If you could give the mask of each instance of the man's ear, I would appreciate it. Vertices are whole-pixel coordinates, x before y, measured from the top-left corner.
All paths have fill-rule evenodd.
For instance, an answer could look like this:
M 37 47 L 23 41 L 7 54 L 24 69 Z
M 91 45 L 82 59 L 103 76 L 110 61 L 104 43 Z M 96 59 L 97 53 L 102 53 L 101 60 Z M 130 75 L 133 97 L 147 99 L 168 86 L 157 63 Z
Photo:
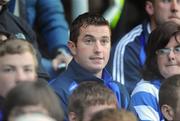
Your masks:
M 166 104 L 165 104 L 161 106 L 161 111 L 163 115 L 165 118 L 166 119 L 169 121 L 172 121 L 174 116 L 174 112 L 172 107 Z
M 73 112 L 69 112 L 68 117 L 69 121 L 78 121 L 77 115 Z
M 154 14 L 154 7 L 152 2 L 148 1 L 146 1 L 145 5 L 145 9 L 147 13 L 149 16 L 153 16 Z
M 72 55 L 76 55 L 76 46 L 74 42 L 70 41 L 68 41 L 68 47 L 70 50 L 72 54 Z

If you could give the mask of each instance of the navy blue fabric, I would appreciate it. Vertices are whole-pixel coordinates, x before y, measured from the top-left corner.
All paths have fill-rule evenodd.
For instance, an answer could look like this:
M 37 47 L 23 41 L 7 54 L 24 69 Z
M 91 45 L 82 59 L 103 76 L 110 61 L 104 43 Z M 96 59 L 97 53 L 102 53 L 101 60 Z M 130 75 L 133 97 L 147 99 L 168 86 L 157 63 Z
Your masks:
M 86 81 L 93 81 L 91 80 L 101 83 L 103 83 L 115 93 L 117 97 L 119 104 L 118 103 L 119 108 L 121 108 L 128 109 L 130 104 L 129 103 L 129 95 L 126 89 L 121 84 L 117 82 L 112 80 L 112 78 L 106 70 L 105 68 L 103 71 L 102 79 L 100 79 L 94 76 L 88 71 L 83 68 L 73 60 L 72 60 L 67 69 L 64 73 L 63 73 L 56 79 L 49 82 L 50 86 L 54 89 L 60 100 L 60 103 L 65 113 L 65 120 L 67 121 L 67 114 L 68 98 L 71 94 L 73 90 L 77 87 L 79 83 Z
M 116 50 L 110 54 L 114 54 L 115 55 L 111 55 L 113 59 L 108 63 L 108 67 L 112 67 L 112 71 L 113 79 L 124 84 L 130 94 L 136 85 L 142 78 L 142 73 L 141 75 L 142 69 L 142 68 L 146 59 L 146 55 L 145 50 L 146 44 L 148 40 L 149 34 L 147 27 L 148 29 L 148 21 L 144 21 L 143 23 L 139 25 L 134 28 L 117 42 L 116 45 L 114 45 L 112 50 Z M 118 46 L 119 44 L 120 42 L 120 46 Z M 123 41 L 124 43 L 121 42 Z

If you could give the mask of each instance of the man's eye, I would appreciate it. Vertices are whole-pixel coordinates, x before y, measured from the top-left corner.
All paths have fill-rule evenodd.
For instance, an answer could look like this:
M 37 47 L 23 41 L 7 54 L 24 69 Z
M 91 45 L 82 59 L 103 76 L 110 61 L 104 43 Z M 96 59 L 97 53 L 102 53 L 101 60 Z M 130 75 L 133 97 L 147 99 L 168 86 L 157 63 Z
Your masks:
M 104 40 L 101 40 L 101 44 L 105 45 L 106 44 L 110 42 L 110 41 L 106 39 L 102 39 Z
M 87 44 L 92 44 L 94 41 L 91 39 L 85 39 L 84 43 L 85 42 Z
M 33 72 L 33 69 L 29 68 L 24 69 L 25 72 Z
M 4 68 L 3 71 L 6 72 L 10 72 L 15 71 L 11 68 Z

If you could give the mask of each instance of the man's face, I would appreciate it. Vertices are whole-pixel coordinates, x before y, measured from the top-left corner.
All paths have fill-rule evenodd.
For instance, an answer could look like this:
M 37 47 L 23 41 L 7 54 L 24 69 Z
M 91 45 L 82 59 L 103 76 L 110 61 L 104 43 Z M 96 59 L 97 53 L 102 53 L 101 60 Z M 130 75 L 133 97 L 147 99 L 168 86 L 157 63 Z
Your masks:
M 80 32 L 80 34 L 77 41 L 77 45 L 71 42 L 72 46 L 70 48 L 72 52 L 74 58 L 76 62 L 80 64 L 82 67 L 91 72 L 97 74 L 102 72 L 102 70 L 106 65 L 109 59 L 110 50 L 111 46 L 111 34 L 110 30 L 108 26 L 100 26 L 90 25 L 86 27 L 81 27 Z
M 176 41 L 174 36 L 172 37 L 171 37 L 169 42 L 166 46 L 165 48 L 171 48 L 171 49 L 170 53 L 161 55 L 157 55 L 157 61 L 159 70 L 161 74 L 164 78 L 167 78 L 171 76 L 176 74 L 180 74 L 180 53 L 179 51 L 175 51 L 174 49 L 180 46 L 179 42 L 180 42 L 180 39 L 178 43 L 177 41 Z M 178 34 L 179 37 L 176 38 L 180 38 L 180 34 L 179 36 Z
M 180 24 L 180 0 L 155 0 L 154 7 L 154 14 L 157 25 L 161 24 L 167 21 L 173 21 L 179 24 Z
M 31 53 L 27 52 L 20 54 L 8 54 L 4 56 L 0 57 L 0 96 L 1 96 L 5 97 L 9 90 L 13 88 L 17 83 L 24 81 L 35 81 L 37 76 L 36 73 L 36 66 L 35 61 Z

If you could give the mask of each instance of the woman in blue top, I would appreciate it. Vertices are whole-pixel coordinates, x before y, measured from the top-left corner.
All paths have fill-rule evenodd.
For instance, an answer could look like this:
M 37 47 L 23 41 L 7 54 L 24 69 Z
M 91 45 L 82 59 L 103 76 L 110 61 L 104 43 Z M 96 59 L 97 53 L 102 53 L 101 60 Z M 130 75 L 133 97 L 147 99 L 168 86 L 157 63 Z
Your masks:
M 143 78 L 136 86 L 132 93 L 132 99 L 131 101 L 134 109 L 140 121 L 162 121 L 164 120 L 159 107 L 159 102 L 158 95 L 160 86 L 162 81 L 166 78 L 176 74 L 180 74 L 180 25 L 177 24 L 173 22 L 167 22 L 162 25 L 161 25 L 151 33 L 148 41 L 146 49 L 147 57 L 143 71 Z

